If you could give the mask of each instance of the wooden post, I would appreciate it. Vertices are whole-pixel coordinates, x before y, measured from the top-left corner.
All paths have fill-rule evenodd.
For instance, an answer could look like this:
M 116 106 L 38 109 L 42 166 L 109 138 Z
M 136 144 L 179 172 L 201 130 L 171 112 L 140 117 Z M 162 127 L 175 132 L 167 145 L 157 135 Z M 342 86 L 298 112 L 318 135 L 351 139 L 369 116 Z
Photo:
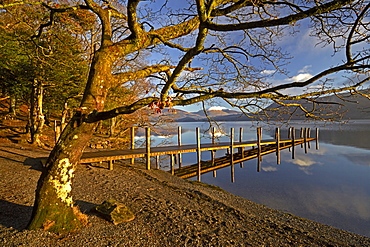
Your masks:
M 211 130 L 212 140 L 212 144 L 215 144 L 215 136 L 216 128 L 214 127 L 213 126 Z
M 181 146 L 182 144 L 182 137 L 181 139 L 182 130 L 181 126 L 178 126 L 178 146 Z M 182 155 L 180 152 L 178 155 L 178 163 L 180 169 L 182 166 Z
M 156 169 L 159 169 L 159 155 L 157 155 L 156 158 Z
M 242 143 L 243 139 L 243 129 L 241 126 L 239 133 L 239 143 Z M 239 149 L 239 153 L 240 153 L 242 160 L 244 157 L 244 147 L 240 147 Z M 244 167 L 244 163 L 242 161 L 240 164 L 241 169 L 242 168 Z
M 307 150 L 307 130 L 308 129 L 304 128 L 304 145 L 305 153 L 309 152 Z
M 292 159 L 295 159 L 295 129 L 293 126 L 291 129 L 291 137 L 292 153 Z
M 215 164 L 215 153 L 216 151 L 215 150 L 211 150 L 211 158 L 212 166 L 216 165 Z M 213 177 L 217 177 L 217 171 L 215 170 L 213 170 Z
M 276 128 L 276 134 L 275 132 L 276 142 L 276 150 L 277 162 L 278 166 L 281 162 L 280 153 L 280 128 Z
M 308 128 L 307 129 L 308 134 L 307 132 L 307 138 L 309 139 L 311 135 L 311 130 L 312 129 Z M 308 140 L 308 147 L 310 150 L 311 146 L 310 148 L 310 143 Z
M 131 133 L 130 138 L 131 146 L 131 150 L 134 150 L 135 148 L 135 127 L 131 127 Z M 129 163 L 134 164 L 134 162 L 135 158 L 131 158 L 131 162 Z
M 230 133 L 230 156 L 231 172 L 231 182 L 233 183 L 235 182 L 235 178 L 234 173 L 235 175 L 234 160 L 234 156 L 233 158 L 234 154 L 234 128 L 231 128 Z
M 201 181 L 201 159 L 200 142 L 200 128 L 198 127 L 196 127 L 196 132 L 197 148 L 197 160 L 198 164 L 197 175 L 198 181 Z
M 113 160 L 109 160 L 108 167 L 109 170 L 113 170 Z
M 174 158 L 175 160 L 175 155 L 174 154 L 170 154 L 170 160 L 171 174 L 174 175 L 174 169 L 175 171 L 174 164 L 175 166 L 175 162 Z
M 257 171 L 260 172 L 261 168 L 261 163 L 262 159 L 261 152 L 261 147 L 262 131 L 262 127 L 258 127 L 257 130 L 257 146 L 258 150 L 257 157 L 258 162 L 257 167 Z
M 319 148 L 319 128 L 316 128 L 316 138 L 315 136 L 316 142 L 316 150 L 320 149 Z
M 215 132 L 216 128 L 214 127 L 213 126 L 211 130 L 212 138 L 212 144 L 215 144 Z M 215 150 L 211 150 L 211 154 L 212 166 L 216 165 L 215 164 L 215 152 L 216 152 Z M 213 170 L 213 177 L 217 177 L 217 171 L 215 170 Z
M 151 153 L 150 155 L 151 150 L 150 143 L 150 129 L 148 126 L 146 129 L 146 169 L 149 170 L 150 170 L 151 166 L 150 161 Z
M 291 139 L 291 128 L 293 127 L 289 127 L 288 132 L 288 139 Z M 291 152 L 291 147 L 288 148 L 289 152 Z
M 300 133 L 300 138 L 303 139 L 304 133 L 303 132 L 304 130 L 301 126 Z M 301 148 L 303 148 L 303 143 L 301 143 Z

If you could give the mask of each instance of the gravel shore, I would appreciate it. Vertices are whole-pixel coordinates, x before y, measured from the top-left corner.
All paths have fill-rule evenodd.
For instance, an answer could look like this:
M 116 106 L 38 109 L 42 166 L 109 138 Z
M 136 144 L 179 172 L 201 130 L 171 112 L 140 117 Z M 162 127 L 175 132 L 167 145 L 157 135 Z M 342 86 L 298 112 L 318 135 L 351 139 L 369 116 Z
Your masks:
M 31 216 L 35 187 L 40 174 L 40 163 L 38 157 L 47 157 L 48 151 L 35 149 L 30 146 L 10 143 L 1 143 L 0 151 L 0 246 L 148 246 L 340 246 L 370 246 L 370 238 L 354 234 L 266 207 L 228 193 L 219 188 L 177 178 L 166 172 L 155 170 L 146 171 L 141 164 L 132 166 L 124 162 L 116 162 L 113 171 L 106 169 L 106 164 L 79 165 L 74 182 L 74 199 L 81 210 L 88 215 L 91 225 L 79 231 L 64 235 L 57 235 L 42 231 L 33 231 L 23 230 Z M 114 225 L 91 212 L 90 209 L 108 199 L 114 199 L 125 204 L 135 213 L 136 217 L 133 221 Z

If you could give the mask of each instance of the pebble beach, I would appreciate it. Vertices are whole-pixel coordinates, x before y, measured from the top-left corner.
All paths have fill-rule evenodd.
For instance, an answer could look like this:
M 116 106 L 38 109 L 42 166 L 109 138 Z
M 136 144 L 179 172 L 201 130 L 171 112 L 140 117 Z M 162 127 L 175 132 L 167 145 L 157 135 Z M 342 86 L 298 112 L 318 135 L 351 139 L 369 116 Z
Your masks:
M 78 166 L 74 180 L 73 194 L 76 205 L 88 216 L 90 225 L 78 231 L 62 235 L 58 235 L 41 230 L 33 231 L 24 230 L 31 216 L 36 184 L 41 172 L 40 158 L 48 156 L 49 151 L 35 148 L 27 144 L 1 143 L 0 151 L 0 246 L 152 246 L 320 246 L 370 246 L 370 238 L 348 232 L 315 222 L 297 217 L 288 213 L 274 210 L 229 193 L 217 187 L 181 179 L 159 170 L 145 170 L 145 165 L 139 163 L 132 165 L 124 161 L 116 162 L 113 170 L 108 170 L 106 164 L 82 164 Z M 108 199 L 113 199 L 126 205 L 136 215 L 134 220 L 116 225 L 95 214 L 91 209 Z

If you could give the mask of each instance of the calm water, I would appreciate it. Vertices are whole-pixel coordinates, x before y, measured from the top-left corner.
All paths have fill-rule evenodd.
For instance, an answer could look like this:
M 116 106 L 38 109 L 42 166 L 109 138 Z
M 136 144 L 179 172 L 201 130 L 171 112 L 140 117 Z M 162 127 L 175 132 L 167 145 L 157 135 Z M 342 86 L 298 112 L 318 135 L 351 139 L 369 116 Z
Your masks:
M 217 177 L 213 177 L 212 172 L 201 176 L 201 181 L 210 184 L 216 185 L 229 192 L 266 206 L 294 214 L 298 216 L 316 221 L 349 231 L 370 237 L 370 121 L 365 120 L 345 125 L 331 125 L 323 126 L 318 124 L 294 122 L 290 125 L 297 128 L 303 127 L 320 128 L 320 148 L 316 150 L 315 143 L 311 143 L 311 148 L 306 155 L 303 149 L 297 146 L 295 159 L 291 159 L 291 154 L 288 149 L 281 151 L 281 165 L 276 165 L 276 154 L 263 156 L 261 172 L 257 172 L 257 160 L 244 161 L 244 168 L 240 168 L 240 164 L 235 164 L 235 183 L 231 182 L 230 167 L 222 169 L 217 171 Z M 203 131 L 202 142 L 210 142 L 210 136 L 207 130 L 209 126 L 208 123 L 180 123 L 183 130 L 182 138 L 183 144 L 195 144 L 195 127 L 200 127 Z M 249 122 L 234 122 L 232 123 L 223 123 L 221 127 L 227 135 L 231 127 L 235 128 L 235 140 L 238 140 L 239 128 L 244 127 L 243 140 L 256 140 L 256 126 Z M 196 154 L 184 154 L 183 158 L 185 164 L 196 164 Z M 263 126 L 263 138 L 272 138 L 275 127 Z M 162 140 L 170 141 L 177 140 L 175 136 L 164 138 L 160 136 L 153 138 L 155 143 L 159 144 Z M 210 152 L 203 152 L 202 159 L 206 160 L 210 159 Z M 287 127 L 282 127 L 282 137 L 287 135 Z M 229 136 L 220 136 L 220 141 L 229 141 Z M 166 169 L 168 161 L 162 160 L 162 168 Z M 224 154 L 226 150 L 221 150 L 216 152 L 219 157 Z

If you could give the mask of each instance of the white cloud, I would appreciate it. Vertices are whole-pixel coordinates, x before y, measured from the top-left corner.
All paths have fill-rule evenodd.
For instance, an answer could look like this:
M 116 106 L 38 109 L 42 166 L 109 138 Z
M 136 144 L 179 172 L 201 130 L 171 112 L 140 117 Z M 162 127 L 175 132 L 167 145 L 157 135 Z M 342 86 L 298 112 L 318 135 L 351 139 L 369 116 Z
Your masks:
M 313 77 L 314 76 L 310 73 L 308 71 L 311 66 L 312 65 L 307 65 L 300 69 L 294 76 L 287 78 L 278 78 L 280 79 L 275 78 L 271 78 L 269 81 L 272 85 L 273 86 L 290 83 L 295 82 L 300 82 L 305 81 Z M 290 95 L 294 95 L 302 93 L 302 88 L 292 88 L 284 90 L 282 92 L 287 94 Z
M 301 167 L 306 167 L 314 165 L 316 162 L 311 160 L 308 158 L 302 158 L 300 159 L 296 159 L 292 161 L 292 163 L 297 165 Z
M 264 70 L 260 72 L 262 73 L 260 74 L 269 75 L 273 74 L 277 71 L 275 70 Z
M 308 175 L 312 175 L 313 174 L 311 170 L 312 169 L 311 166 L 317 164 L 321 164 L 317 162 L 312 160 L 307 156 L 303 156 L 300 158 L 292 160 L 292 163 L 298 165 L 298 169 L 302 171 L 306 174 Z
M 276 167 L 271 166 L 267 167 L 262 167 L 262 170 L 266 172 L 273 172 L 278 170 L 278 168 Z
M 309 79 L 314 75 L 312 75 L 309 73 L 300 73 L 290 78 L 285 79 L 285 81 L 290 82 L 299 82 L 304 81 Z
M 313 169 L 310 167 L 316 163 L 310 160 L 306 160 L 298 159 L 292 162 L 297 165 L 298 165 L 298 169 L 302 171 L 307 175 L 311 175 L 314 173 L 311 170 Z
M 304 73 L 309 72 L 309 71 L 312 66 L 313 65 L 308 65 L 304 66 L 300 71 L 299 69 L 298 73 Z
M 310 72 L 309 74 L 309 69 L 313 66 L 311 65 L 305 65 L 305 66 L 298 71 L 297 71 L 295 75 L 288 78 L 283 79 L 285 78 L 277 79 L 276 77 L 269 80 L 273 85 L 275 85 L 293 82 L 301 82 L 309 79 L 313 77 L 313 76 Z M 268 74 L 265 72 L 260 72 L 263 74 Z

